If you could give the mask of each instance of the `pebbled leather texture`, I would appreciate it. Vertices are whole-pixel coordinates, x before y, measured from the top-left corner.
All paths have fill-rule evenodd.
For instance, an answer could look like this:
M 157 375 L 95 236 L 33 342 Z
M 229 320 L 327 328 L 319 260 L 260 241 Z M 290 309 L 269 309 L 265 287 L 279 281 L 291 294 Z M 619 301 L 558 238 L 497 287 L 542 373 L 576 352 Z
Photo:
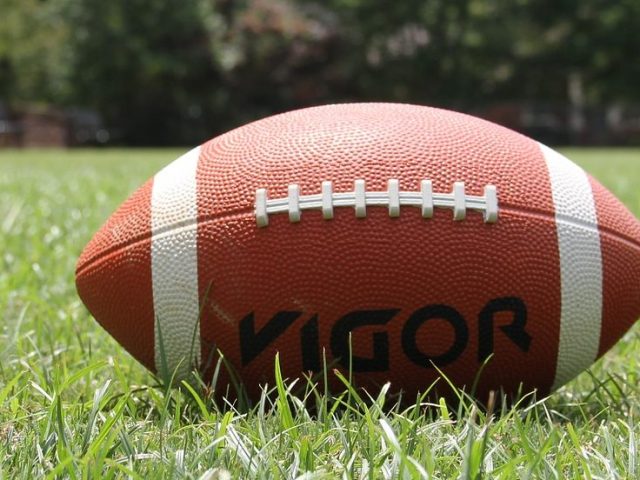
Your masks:
M 353 355 L 379 366 L 354 373 L 356 383 L 372 388 L 391 380 L 393 390 L 412 394 L 426 388 L 440 376 L 432 364 L 419 363 L 407 348 L 408 337 L 424 358 L 446 359 L 438 367 L 457 385 L 471 387 L 481 365 L 481 356 L 490 345 L 493 356 L 482 373 L 477 394 L 483 397 L 490 389 L 550 391 L 554 380 L 559 342 L 561 307 L 560 259 L 554 207 L 549 176 L 539 145 L 527 137 L 475 117 L 433 108 L 394 104 L 348 104 L 310 108 L 270 117 L 226 133 L 202 145 L 196 173 L 197 203 L 197 266 L 200 318 L 201 359 L 209 359 L 213 348 L 219 348 L 240 375 L 251 395 L 257 395 L 260 383 L 273 381 L 273 354 L 280 352 L 285 377 L 295 378 L 326 350 L 328 363 L 340 366 L 334 346 L 340 342 L 339 320 L 352 312 L 388 312 L 386 322 L 354 327 L 351 340 Z M 154 318 L 165 313 L 154 311 L 151 277 L 151 180 L 130 198 L 99 231 L 84 251 L 77 266 L 78 293 L 96 319 L 127 349 L 147 367 L 154 370 Z M 468 211 L 464 220 L 454 222 L 451 209 L 435 209 L 433 218 L 423 219 L 419 209 L 401 206 L 398 218 L 389 217 L 388 207 L 368 207 L 365 218 L 356 218 L 353 208 L 335 207 L 333 220 L 324 219 L 321 211 L 303 211 L 299 222 L 291 223 L 286 213 L 270 215 L 268 227 L 258 228 L 254 214 L 255 190 L 266 187 L 270 198 L 287 197 L 289 184 L 300 185 L 300 195 L 318 194 L 322 181 L 331 180 L 334 192 L 352 191 L 355 179 L 365 179 L 367 191 L 386 190 L 389 179 L 398 179 L 400 191 L 418 191 L 423 178 L 433 181 L 433 192 L 450 192 L 454 182 L 463 181 L 467 195 L 482 195 L 486 185 L 496 185 L 500 213 L 496 224 L 484 224 L 481 212 Z M 598 356 L 604 353 L 633 323 L 640 312 L 640 228 L 632 213 L 590 177 L 598 222 L 574 227 L 599 231 L 602 248 L 602 326 Z M 283 331 L 248 361 L 243 362 L 240 330 L 251 326 L 255 343 L 279 312 L 293 312 L 281 326 Z M 526 307 L 526 332 L 529 342 L 508 330 L 515 317 L 510 311 L 498 312 L 489 321 L 481 314 L 493 300 L 518 298 Z M 413 330 L 406 326 L 422 312 L 443 312 L 426 306 L 451 307 L 465 323 L 458 331 L 451 322 L 435 316 Z M 361 318 L 375 319 L 383 314 L 359 313 Z M 182 302 L 176 282 L 175 302 Z M 455 349 L 455 359 L 445 357 Z

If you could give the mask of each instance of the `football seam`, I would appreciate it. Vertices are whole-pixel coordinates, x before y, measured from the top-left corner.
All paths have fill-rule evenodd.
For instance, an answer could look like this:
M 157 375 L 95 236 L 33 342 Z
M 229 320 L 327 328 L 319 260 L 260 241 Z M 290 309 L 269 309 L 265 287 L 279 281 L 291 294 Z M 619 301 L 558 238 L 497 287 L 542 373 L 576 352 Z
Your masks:
M 400 217 L 401 207 L 419 207 L 424 218 L 431 218 L 435 208 L 445 208 L 453 210 L 453 219 L 457 221 L 464 220 L 468 209 L 483 213 L 485 223 L 495 223 L 498 219 L 498 204 L 496 186 L 486 184 L 483 196 L 467 195 L 464 182 L 455 182 L 451 192 L 434 192 L 431 180 L 424 179 L 420 181 L 420 191 L 400 191 L 398 179 L 388 179 L 387 190 L 366 191 L 365 179 L 356 179 L 353 191 L 343 192 L 333 192 L 332 181 L 322 181 L 320 194 L 300 195 L 300 186 L 292 183 L 288 187 L 288 196 L 268 199 L 265 187 L 256 190 L 255 214 L 257 227 L 266 227 L 269 222 L 269 215 L 287 213 L 290 221 L 295 223 L 300 221 L 302 212 L 306 210 L 321 210 L 324 220 L 331 220 L 334 215 L 334 208 L 353 208 L 357 218 L 367 217 L 367 207 L 381 206 L 387 207 L 390 217 Z
M 168 234 L 191 228 L 200 224 L 206 224 L 220 220 L 238 217 L 250 216 L 255 226 L 255 210 L 252 206 L 219 215 L 200 216 L 190 221 L 174 223 L 152 232 L 137 236 L 129 242 L 120 244 L 105 250 L 90 258 L 76 268 L 76 278 L 82 274 L 93 265 L 108 258 L 115 253 Z M 560 222 L 578 227 L 587 230 L 596 230 L 602 235 L 606 235 L 635 249 L 640 250 L 640 242 L 626 235 L 607 227 L 603 227 L 595 224 L 561 214 L 546 212 L 530 208 L 513 206 L 501 202 L 500 207 L 501 215 L 508 214 L 524 214 L 528 216 L 556 223 Z M 429 223 L 429 219 L 424 219 L 425 223 Z M 499 221 L 492 225 L 500 225 Z M 488 228 L 493 227 L 490 223 Z M 392 222 L 394 218 L 389 217 Z

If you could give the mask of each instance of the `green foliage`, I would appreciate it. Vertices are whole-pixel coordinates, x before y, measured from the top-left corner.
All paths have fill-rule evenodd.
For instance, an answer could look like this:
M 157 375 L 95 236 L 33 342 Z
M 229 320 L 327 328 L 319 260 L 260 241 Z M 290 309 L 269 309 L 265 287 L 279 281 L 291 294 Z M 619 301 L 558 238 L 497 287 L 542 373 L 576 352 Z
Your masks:
M 205 31 L 200 19 L 199 0 L 166 0 L 159 2 L 149 2 L 145 0 L 121 1 L 83 0 L 68 7 L 68 19 L 75 29 L 70 45 L 75 54 L 72 63 L 74 78 L 74 101 L 94 106 L 104 115 L 110 125 L 116 126 L 115 132 L 124 143 L 162 144 L 176 138 L 191 141 L 205 137 L 211 132 L 202 128 L 212 123 L 210 99 L 213 87 L 220 82 L 208 45 Z
M 296 1 L 292 0 L 164 0 L 151 2 L 144 0 L 0 0 L 0 98 L 13 102 L 42 102 L 93 107 L 103 114 L 115 139 L 132 144 L 199 143 L 212 135 L 261 116 L 306 105 L 353 100 L 386 100 L 441 105 L 467 110 L 498 101 L 569 102 L 569 85 L 571 78 L 581 81 L 585 105 L 640 102 L 640 63 L 633 61 L 640 50 L 640 2 L 633 0 L 610 2 L 601 0 L 550 2 L 542 0 L 449 0 L 386 2 L 375 0 Z
M 0 100 L 10 99 L 15 102 L 50 103 L 58 104 L 66 100 L 70 92 L 69 61 L 72 54 L 68 44 L 71 26 L 63 13 L 63 7 L 67 0 L 50 0 L 46 2 L 38 0 L 0 0 Z
M 0 151 L 0 478 L 196 478 L 209 479 L 236 478 L 500 478 L 639 478 L 640 324 L 591 369 L 550 398 L 518 407 L 484 412 L 467 399 L 455 410 L 445 404 L 398 407 L 386 393 L 386 387 L 368 397 L 343 380 L 347 394 L 335 397 L 325 395 L 322 389 L 307 386 L 304 400 L 289 393 L 305 386 L 277 376 L 270 393 L 248 411 L 214 403 L 211 392 L 185 384 L 183 390 L 163 388 L 92 320 L 76 296 L 73 281 L 74 264 L 83 245 L 115 207 L 145 179 L 182 152 L 164 150 L 77 150 L 69 151 Z M 640 181 L 639 150 L 577 150 L 566 151 L 619 196 L 636 214 L 640 214 L 640 195 L 635 185 Z

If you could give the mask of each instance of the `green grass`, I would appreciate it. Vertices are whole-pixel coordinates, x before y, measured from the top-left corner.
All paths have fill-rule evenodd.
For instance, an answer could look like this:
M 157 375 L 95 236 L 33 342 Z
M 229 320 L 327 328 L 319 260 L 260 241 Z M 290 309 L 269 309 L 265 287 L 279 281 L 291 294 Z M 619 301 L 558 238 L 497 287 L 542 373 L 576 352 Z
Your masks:
M 83 150 L 75 151 L 0 151 L 0 478 L 229 478 L 257 477 L 262 478 L 580 478 L 640 478 L 640 324 L 636 326 L 608 355 L 562 390 L 532 405 L 485 415 L 471 402 L 462 402 L 458 412 L 449 412 L 445 405 L 429 409 L 393 407 L 382 392 L 374 392 L 374 401 L 362 401 L 356 392 L 339 399 L 319 395 L 305 404 L 287 393 L 287 385 L 279 384 L 275 395 L 248 411 L 216 407 L 206 393 L 164 389 L 93 321 L 79 301 L 74 290 L 74 263 L 81 249 L 98 226 L 134 188 L 177 155 L 180 151 Z M 575 150 L 565 152 L 613 190 L 636 214 L 640 214 L 640 156 L 639 150 Z

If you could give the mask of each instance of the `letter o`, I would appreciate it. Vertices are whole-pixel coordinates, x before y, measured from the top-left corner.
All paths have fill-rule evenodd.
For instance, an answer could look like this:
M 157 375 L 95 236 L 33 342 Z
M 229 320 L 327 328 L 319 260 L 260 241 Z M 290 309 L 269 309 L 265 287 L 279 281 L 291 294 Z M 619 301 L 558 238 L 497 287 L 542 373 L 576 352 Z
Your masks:
M 439 366 L 444 366 L 456 360 L 466 347 L 468 342 L 469 336 L 468 328 L 464 318 L 456 309 L 446 305 L 429 305 L 414 312 L 409 318 L 403 328 L 401 341 L 404 352 L 409 359 L 414 363 L 426 368 L 430 368 L 434 365 Z M 455 336 L 454 341 L 450 348 L 445 352 L 441 354 L 432 356 L 428 355 L 419 349 L 416 341 L 418 329 L 424 324 L 433 319 L 441 319 L 446 321 L 453 327 Z

